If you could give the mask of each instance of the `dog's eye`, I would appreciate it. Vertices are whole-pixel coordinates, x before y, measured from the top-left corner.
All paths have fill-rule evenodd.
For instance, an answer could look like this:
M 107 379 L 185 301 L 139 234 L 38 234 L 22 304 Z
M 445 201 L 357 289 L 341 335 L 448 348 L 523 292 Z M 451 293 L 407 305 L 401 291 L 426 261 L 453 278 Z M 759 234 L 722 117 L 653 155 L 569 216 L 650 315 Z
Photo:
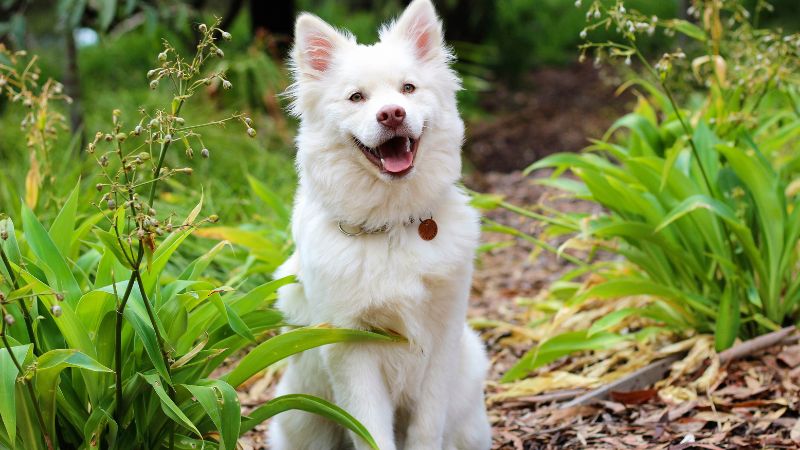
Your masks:
M 407 83 L 403 85 L 403 92 L 408 94 L 414 92 L 416 88 L 415 87 L 413 84 Z
M 363 100 L 364 98 L 363 94 L 359 93 L 361 92 L 356 92 L 349 97 L 349 100 L 353 102 L 359 102 Z

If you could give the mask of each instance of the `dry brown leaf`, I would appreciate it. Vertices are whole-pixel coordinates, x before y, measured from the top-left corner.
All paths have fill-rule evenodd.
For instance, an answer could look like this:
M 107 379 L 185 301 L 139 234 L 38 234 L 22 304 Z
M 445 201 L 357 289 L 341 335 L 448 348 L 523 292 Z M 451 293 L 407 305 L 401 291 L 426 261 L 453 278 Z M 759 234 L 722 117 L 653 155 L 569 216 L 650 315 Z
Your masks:
M 620 392 L 612 391 L 610 394 L 612 400 L 629 405 L 646 403 L 657 395 L 657 389 L 646 389 L 642 390 L 625 392 Z
M 777 358 L 789 367 L 794 368 L 800 365 L 800 345 L 793 345 L 795 346 L 786 347 L 778 354 Z
M 669 421 L 674 421 L 678 419 L 683 416 L 690 411 L 694 410 L 698 404 L 697 400 L 690 400 L 682 403 L 674 407 L 669 409 L 668 415 L 667 417 Z
M 790 432 L 790 436 L 791 440 L 797 444 L 800 444 L 800 419 L 796 419 L 794 426 L 791 428 Z
M 734 414 L 721 412 L 709 411 L 700 411 L 692 417 L 697 420 L 702 420 L 708 422 L 724 423 L 727 422 L 737 423 L 743 421 L 740 417 Z
M 489 402 L 496 402 L 518 397 L 534 395 L 544 392 L 569 388 L 587 388 L 594 387 L 599 384 L 599 380 L 562 371 L 554 371 L 554 372 L 531 378 L 524 379 L 510 384 L 507 390 L 496 394 L 489 397 Z
M 663 401 L 669 405 L 677 405 L 689 401 L 697 400 L 697 393 L 693 390 L 678 386 L 667 386 L 658 390 L 658 395 Z

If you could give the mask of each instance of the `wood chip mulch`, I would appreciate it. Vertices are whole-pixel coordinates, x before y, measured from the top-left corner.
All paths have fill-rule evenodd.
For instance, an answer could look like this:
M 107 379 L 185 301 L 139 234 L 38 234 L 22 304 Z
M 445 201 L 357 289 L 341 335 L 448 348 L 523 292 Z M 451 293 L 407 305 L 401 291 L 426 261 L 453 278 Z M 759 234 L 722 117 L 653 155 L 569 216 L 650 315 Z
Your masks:
M 483 323 L 482 334 L 492 361 L 487 387 L 487 402 L 494 440 L 492 450 L 569 449 L 723 449 L 800 448 L 800 346 L 796 335 L 784 343 L 720 365 L 714 365 L 714 352 L 696 359 L 684 373 L 673 374 L 670 383 L 629 393 L 612 393 L 612 399 L 563 409 L 564 402 L 587 390 L 567 389 L 514 398 L 497 399 L 508 389 L 499 383 L 501 377 L 532 344 L 514 335 L 529 328 L 527 310 L 518 300 L 533 297 L 573 266 L 546 252 L 531 257 L 531 247 L 515 240 L 514 245 L 500 246 L 481 255 L 476 268 L 469 313 L 472 324 Z M 556 192 L 533 184 L 518 173 L 491 174 L 468 177 L 467 186 L 480 191 L 501 193 L 516 205 L 532 205 L 545 199 L 558 203 L 558 209 L 592 213 L 597 207 L 585 203 L 559 200 Z M 269 400 L 280 373 L 271 372 L 253 379 L 239 391 L 244 413 Z M 504 211 L 494 211 L 487 214 L 491 219 L 536 234 L 537 225 Z M 243 449 L 266 449 L 266 422 L 239 440 Z M 567 358 L 552 367 L 563 368 L 581 358 Z M 507 241 L 507 236 L 489 235 L 484 238 L 490 242 Z M 699 378 L 706 381 L 704 389 L 696 389 Z

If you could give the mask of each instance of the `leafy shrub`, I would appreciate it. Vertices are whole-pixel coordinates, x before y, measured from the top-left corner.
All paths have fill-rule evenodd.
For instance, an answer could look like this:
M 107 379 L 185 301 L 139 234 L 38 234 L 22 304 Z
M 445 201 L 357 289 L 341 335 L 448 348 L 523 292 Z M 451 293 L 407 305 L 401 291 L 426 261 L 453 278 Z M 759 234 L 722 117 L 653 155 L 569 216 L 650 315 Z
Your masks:
M 626 317 L 636 315 L 655 320 L 671 330 L 714 332 L 718 351 L 729 347 L 737 337 L 748 338 L 800 320 L 800 204 L 797 185 L 800 125 L 797 94 L 800 34 L 789 35 L 753 28 L 743 7 L 736 1 L 697 2 L 692 9 L 702 28 L 682 20 L 659 20 L 625 8 L 621 1 L 608 9 L 596 1 L 589 11 L 597 11 L 598 19 L 587 28 L 621 29 L 624 42 L 588 43 L 582 49 L 609 61 L 641 62 L 643 75 L 632 73 L 625 87 L 635 89 L 639 100 L 635 111 L 619 119 L 601 140 L 597 140 L 582 154 L 557 154 L 533 164 L 526 171 L 554 168 L 553 177 L 538 182 L 559 187 L 575 198 L 603 205 L 605 213 L 590 216 L 522 209 L 483 197 L 484 203 L 498 205 L 547 223 L 547 234 L 572 236 L 558 251 L 564 254 L 572 247 L 592 248 L 623 257 L 623 268 L 603 262 L 569 275 L 569 279 L 593 269 L 604 281 L 580 288 L 569 282 L 567 306 L 589 299 L 644 295 L 654 298 L 648 306 L 615 312 L 591 330 L 553 337 L 525 355 L 504 377 L 509 381 L 572 351 L 609 347 L 623 337 L 611 331 L 623 328 Z M 637 47 L 637 35 L 657 27 L 684 34 L 698 43 L 686 49 L 666 54 L 652 67 Z M 517 230 L 494 226 L 493 230 L 525 235 Z M 691 84 L 691 92 L 675 92 L 675 87 Z M 680 107 L 676 99 L 683 99 L 689 106 Z
M 247 272 L 226 278 L 207 277 L 208 269 L 228 242 L 221 242 L 193 260 L 181 256 L 198 226 L 218 221 L 217 215 L 200 217 L 204 196 L 185 217 L 155 211 L 159 188 L 191 175 L 192 167 L 166 167 L 167 153 L 178 148 L 189 158 L 207 157 L 200 129 L 239 122 L 241 133 L 256 135 L 250 119 L 240 113 L 208 123 L 189 124 L 180 113 L 199 88 L 213 81 L 230 88 L 224 72 L 202 72 L 206 60 L 224 56 L 217 39 L 229 35 L 215 26 L 199 25 L 202 38 L 193 57 L 184 59 L 166 41 L 157 67 L 149 71 L 150 87 L 158 91 L 161 84 L 171 88 L 166 108 L 142 109 L 131 127 L 124 112 L 115 109 L 110 130 L 98 133 L 86 150 L 99 166 L 94 194 L 81 192 L 81 182 L 74 186 L 48 228 L 27 203 L 21 204 L 17 221 L 4 214 L 0 219 L 0 306 L 3 318 L 0 357 L 0 446 L 7 448 L 236 448 L 238 437 L 273 415 L 289 409 L 299 409 L 323 415 L 353 430 L 375 448 L 368 431 L 343 410 L 321 399 L 304 395 L 290 395 L 272 399 L 243 418 L 235 388 L 273 363 L 305 349 L 336 342 L 359 340 L 397 341 L 397 337 L 365 331 L 338 329 L 323 326 L 295 328 L 277 335 L 279 327 L 289 327 L 272 306 L 278 287 L 294 281 L 290 277 L 249 286 Z M 14 100 L 30 72 L 3 65 L 4 92 Z M 89 211 L 81 198 L 96 196 Z M 237 364 L 229 360 L 249 349 Z M 287 249 L 275 248 L 272 261 Z M 253 179 L 253 189 L 262 187 Z

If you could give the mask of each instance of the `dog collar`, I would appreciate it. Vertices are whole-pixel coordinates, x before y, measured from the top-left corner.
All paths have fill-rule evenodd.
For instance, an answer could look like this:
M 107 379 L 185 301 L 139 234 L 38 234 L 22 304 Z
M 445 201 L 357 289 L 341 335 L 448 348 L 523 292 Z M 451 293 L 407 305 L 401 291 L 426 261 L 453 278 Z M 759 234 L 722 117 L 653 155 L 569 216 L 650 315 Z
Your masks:
M 429 218 L 423 219 L 419 218 L 415 219 L 412 215 L 409 218 L 401 223 L 404 227 L 418 223 L 418 233 L 423 240 L 429 241 L 435 238 L 438 233 L 438 226 L 431 213 Z M 376 228 L 367 228 L 362 225 L 352 225 L 340 220 L 337 224 L 339 231 L 345 235 L 351 237 L 355 237 L 363 235 L 379 234 L 388 232 L 393 227 L 388 223 Z

